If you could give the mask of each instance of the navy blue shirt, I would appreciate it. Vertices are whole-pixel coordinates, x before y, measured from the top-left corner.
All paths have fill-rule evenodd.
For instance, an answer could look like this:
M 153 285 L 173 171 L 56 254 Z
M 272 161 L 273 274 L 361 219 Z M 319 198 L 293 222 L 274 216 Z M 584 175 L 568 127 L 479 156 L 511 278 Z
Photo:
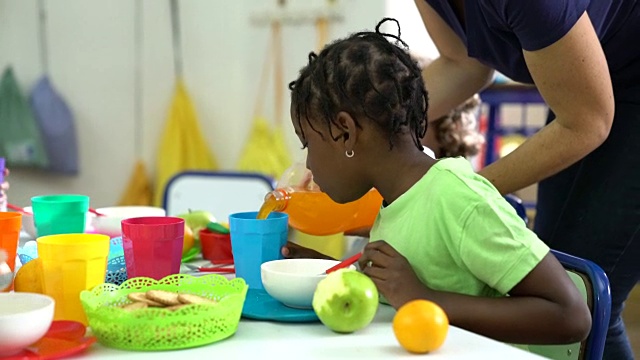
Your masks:
M 640 85 L 640 1 L 634 0 L 464 0 L 465 18 L 466 24 L 461 24 L 448 0 L 426 0 L 463 41 L 467 48 L 469 55 L 514 80 L 526 83 L 533 83 L 521 50 L 533 51 L 541 49 L 552 44 L 564 36 L 575 24 L 582 14 L 587 11 L 597 33 L 607 59 L 614 87 L 627 87 L 633 85 Z

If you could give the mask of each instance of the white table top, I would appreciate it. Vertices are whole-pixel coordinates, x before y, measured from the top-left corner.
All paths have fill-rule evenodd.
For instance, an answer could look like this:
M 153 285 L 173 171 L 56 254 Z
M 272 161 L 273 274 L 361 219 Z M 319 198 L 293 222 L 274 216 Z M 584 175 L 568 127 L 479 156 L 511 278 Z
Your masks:
M 84 352 L 72 358 L 113 359 L 146 359 L 161 360 L 218 358 L 226 360 L 231 359 L 245 359 L 259 357 L 286 359 L 365 358 L 415 358 L 416 355 L 408 353 L 398 343 L 394 336 L 391 324 L 395 311 L 391 306 L 381 304 L 375 319 L 368 327 L 352 334 L 336 334 L 320 323 L 282 323 L 242 319 L 236 332 L 232 337 L 206 346 L 176 351 L 152 352 L 140 352 L 124 351 L 105 347 L 97 342 Z M 497 341 L 478 335 L 450 325 L 448 337 L 442 347 L 429 355 L 429 359 L 543 359 L 536 355 Z M 206 261 L 196 260 L 193 264 L 202 265 Z M 22 236 L 20 246 L 29 239 Z M 226 274 L 230 279 L 233 274 Z M 189 270 L 182 266 L 184 272 Z
M 156 352 L 131 352 L 107 348 L 97 343 L 85 352 L 84 356 L 97 359 L 152 359 L 156 360 L 173 359 L 247 359 L 259 357 L 272 358 L 318 359 L 333 358 L 412 358 L 416 356 L 405 351 L 397 342 L 394 336 L 391 323 L 395 311 L 391 306 L 380 305 L 377 316 L 368 327 L 352 334 L 336 334 L 320 323 L 297 324 L 255 321 L 242 319 L 236 333 L 232 337 L 206 346 L 178 351 Z M 429 355 L 429 359 L 541 359 L 541 357 L 516 348 L 464 330 L 451 326 L 446 340 L 442 347 Z

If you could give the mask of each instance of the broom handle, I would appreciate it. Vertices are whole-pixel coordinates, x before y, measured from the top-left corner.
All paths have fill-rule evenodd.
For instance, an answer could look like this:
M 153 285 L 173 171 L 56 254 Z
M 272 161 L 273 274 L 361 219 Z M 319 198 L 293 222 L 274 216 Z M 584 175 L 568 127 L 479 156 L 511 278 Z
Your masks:
M 264 59 L 260 76 L 260 79 L 257 88 L 256 98 L 256 102 L 254 106 L 253 115 L 254 119 L 259 116 L 263 114 L 264 100 L 266 96 L 267 87 L 270 71 L 272 65 L 274 54 L 273 47 L 275 42 L 274 39 L 274 34 L 271 32 L 267 49 Z
M 274 56 L 274 84 L 275 104 L 274 108 L 275 116 L 275 123 L 277 126 L 282 125 L 284 113 L 283 109 L 284 95 L 284 88 L 283 90 L 284 83 L 282 50 L 282 28 L 281 23 L 279 20 L 272 23 L 274 38 L 275 55 Z
M 181 34 L 180 17 L 178 0 L 170 0 L 171 23 L 172 35 L 173 50 L 174 64 L 174 68 L 175 74 L 177 78 L 183 78 L 183 63 L 181 41 Z
M 135 40 L 134 66 L 134 149 L 137 159 L 141 159 L 143 155 L 143 99 L 143 83 L 142 79 L 143 69 L 142 65 L 143 47 L 143 0 L 136 0 L 134 9 L 135 13 L 134 18 L 134 42 Z
M 327 17 L 322 16 L 317 19 L 316 22 L 317 41 L 316 48 L 318 54 L 326 44 L 329 36 L 329 26 Z
M 49 54 L 48 50 L 47 27 L 47 15 L 44 0 L 38 0 L 37 6 L 38 10 L 39 39 L 40 53 L 41 65 L 44 73 L 47 74 L 49 73 Z
M 316 19 L 316 30 L 317 36 L 316 40 L 317 42 L 316 47 L 318 54 L 327 43 L 329 39 L 329 18 L 325 13 Z M 327 0 L 328 6 L 332 6 L 336 4 L 336 0 Z

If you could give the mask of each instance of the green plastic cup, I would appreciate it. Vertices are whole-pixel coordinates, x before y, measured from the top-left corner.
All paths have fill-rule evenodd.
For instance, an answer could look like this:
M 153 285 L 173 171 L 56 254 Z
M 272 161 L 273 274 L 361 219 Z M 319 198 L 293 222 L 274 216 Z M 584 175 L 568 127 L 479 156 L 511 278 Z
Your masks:
M 50 195 L 31 197 L 34 222 L 38 237 L 50 235 L 80 233 L 84 233 L 85 228 L 86 214 L 89 208 L 89 197 L 84 195 Z

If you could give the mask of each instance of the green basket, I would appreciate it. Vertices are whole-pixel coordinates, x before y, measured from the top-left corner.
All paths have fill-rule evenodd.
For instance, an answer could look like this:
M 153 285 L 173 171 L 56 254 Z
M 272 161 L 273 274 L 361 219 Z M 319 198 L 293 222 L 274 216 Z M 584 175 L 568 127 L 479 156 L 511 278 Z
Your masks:
M 107 283 L 99 285 L 89 291 L 81 291 L 80 298 L 92 332 L 101 344 L 110 347 L 128 350 L 176 350 L 209 344 L 226 338 L 236 333 L 248 287 L 243 279 L 228 280 L 222 275 L 214 274 L 198 277 L 182 274 L 176 274 L 157 280 L 141 277 L 129 279 L 119 286 Z M 118 306 L 132 302 L 126 298 L 130 292 L 144 292 L 148 290 L 162 290 L 199 295 L 217 301 L 217 304 L 188 305 L 176 311 L 157 308 L 147 308 L 131 311 L 124 310 Z

